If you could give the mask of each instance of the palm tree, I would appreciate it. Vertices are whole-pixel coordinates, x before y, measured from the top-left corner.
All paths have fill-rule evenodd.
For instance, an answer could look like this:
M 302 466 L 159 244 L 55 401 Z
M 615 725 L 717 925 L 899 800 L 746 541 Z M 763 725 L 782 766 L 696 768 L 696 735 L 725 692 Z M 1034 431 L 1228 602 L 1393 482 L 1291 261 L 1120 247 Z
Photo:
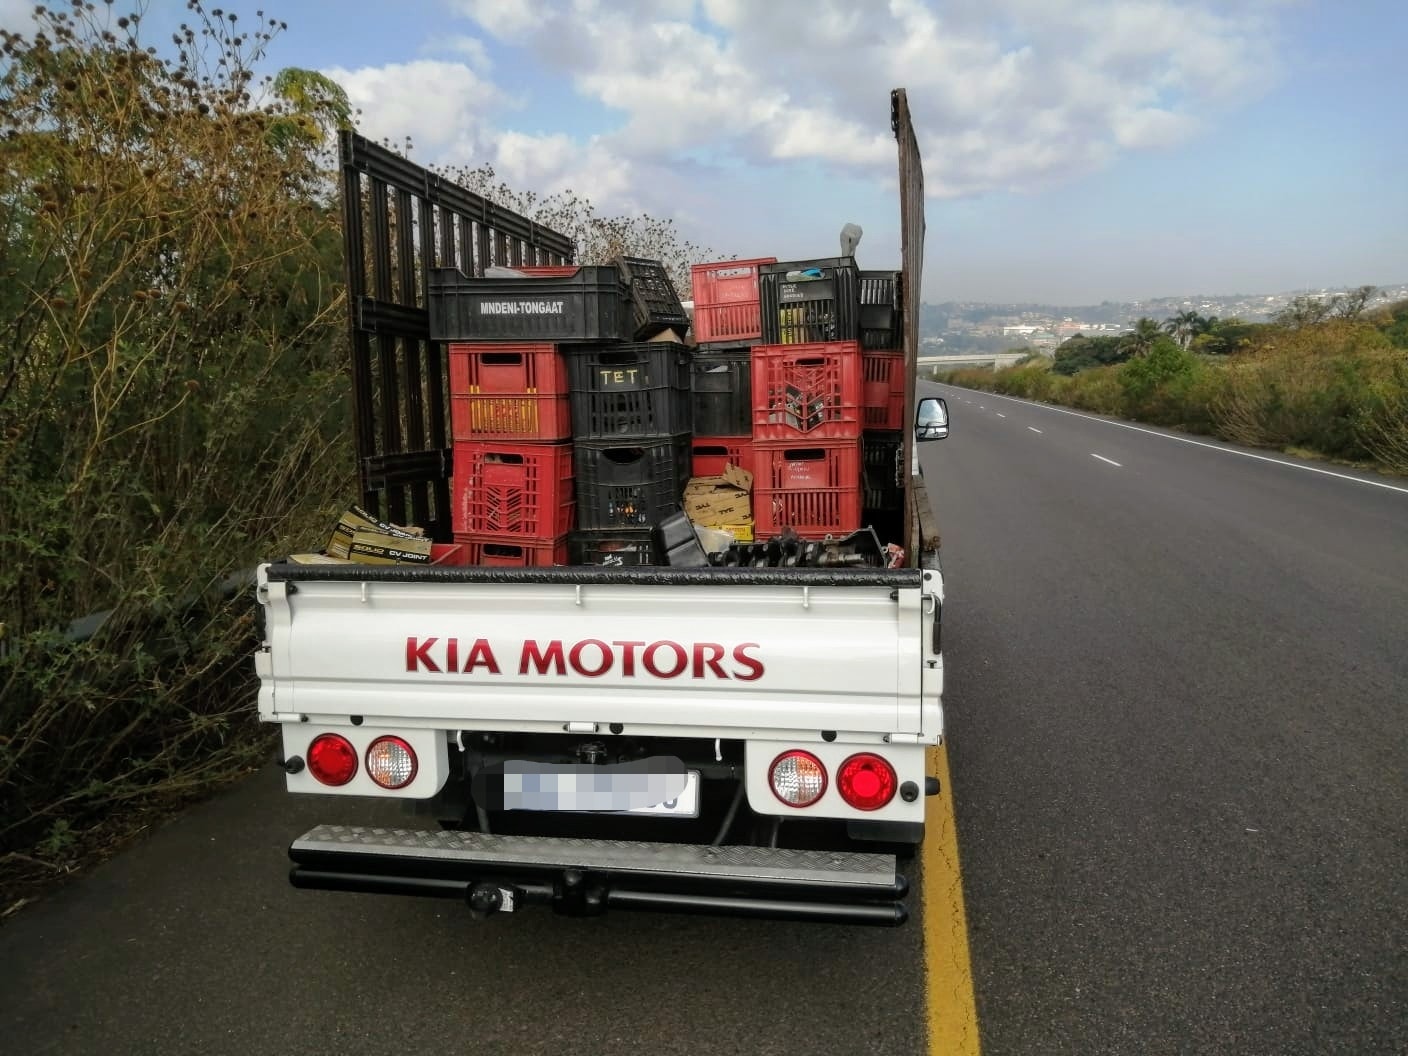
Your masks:
M 1162 332 L 1159 323 L 1149 317 L 1141 317 L 1136 322 L 1132 331 L 1124 337 L 1124 343 L 1132 356 L 1140 356 L 1147 355 Z
M 1164 322 L 1163 329 L 1177 340 L 1180 347 L 1186 349 L 1194 337 L 1203 332 L 1209 327 L 1211 321 L 1204 318 L 1195 310 L 1182 310 Z
M 273 95 L 279 100 L 283 112 L 271 123 L 268 134 L 274 145 L 281 147 L 296 143 L 313 147 L 323 143 L 338 130 L 352 127 L 354 112 L 346 92 L 336 81 L 316 71 L 289 66 L 279 72 L 272 84 Z

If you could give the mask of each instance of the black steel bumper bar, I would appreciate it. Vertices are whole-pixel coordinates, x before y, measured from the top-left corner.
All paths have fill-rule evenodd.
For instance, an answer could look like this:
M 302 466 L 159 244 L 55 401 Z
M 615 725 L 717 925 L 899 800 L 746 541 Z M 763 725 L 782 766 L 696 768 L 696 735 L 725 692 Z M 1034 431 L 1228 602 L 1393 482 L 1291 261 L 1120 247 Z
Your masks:
M 458 899 L 483 915 L 523 905 L 545 905 L 564 915 L 589 917 L 611 909 L 898 927 L 909 918 L 903 899 L 909 884 L 885 855 L 579 840 L 321 826 L 297 840 L 290 846 L 290 882 L 298 888 Z

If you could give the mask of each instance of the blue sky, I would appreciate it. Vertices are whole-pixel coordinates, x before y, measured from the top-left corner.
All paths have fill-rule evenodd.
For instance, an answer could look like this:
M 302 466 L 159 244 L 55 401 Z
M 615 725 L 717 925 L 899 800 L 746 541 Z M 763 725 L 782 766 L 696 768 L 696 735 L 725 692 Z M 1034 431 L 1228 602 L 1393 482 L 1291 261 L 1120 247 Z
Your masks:
M 643 210 L 674 217 L 685 235 L 728 256 L 833 256 L 840 226 L 854 220 L 866 230 L 858 254 L 863 267 L 889 267 L 898 261 L 894 141 L 888 126 L 888 89 L 907 87 L 929 182 L 925 299 L 1083 303 L 1199 293 L 1255 293 L 1408 280 L 1408 16 L 1403 2 L 1278 0 L 1072 2 L 1060 0 L 406 0 L 392 3 L 224 2 L 247 22 L 260 6 L 289 24 L 270 52 L 268 67 L 307 66 L 336 76 L 363 111 L 363 130 L 377 138 L 412 136 L 416 160 L 493 165 L 516 187 L 586 191 L 605 212 Z M 152 32 L 188 17 L 180 0 L 152 0 L 146 22 Z M 0 23 L 14 25 L 19 0 L 0 0 Z

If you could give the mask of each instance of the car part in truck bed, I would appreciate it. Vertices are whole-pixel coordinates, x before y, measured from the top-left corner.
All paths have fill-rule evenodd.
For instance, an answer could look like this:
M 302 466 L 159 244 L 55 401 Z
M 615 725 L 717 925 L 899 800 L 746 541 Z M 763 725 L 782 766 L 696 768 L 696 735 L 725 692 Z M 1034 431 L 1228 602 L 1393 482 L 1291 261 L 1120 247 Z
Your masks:
M 897 871 L 893 855 L 743 846 L 716 846 L 591 839 L 496 836 L 471 832 L 319 825 L 292 842 L 290 880 L 295 887 L 470 899 L 477 888 L 488 887 L 574 915 L 593 915 L 611 908 L 696 912 L 896 927 L 906 921 L 907 879 Z

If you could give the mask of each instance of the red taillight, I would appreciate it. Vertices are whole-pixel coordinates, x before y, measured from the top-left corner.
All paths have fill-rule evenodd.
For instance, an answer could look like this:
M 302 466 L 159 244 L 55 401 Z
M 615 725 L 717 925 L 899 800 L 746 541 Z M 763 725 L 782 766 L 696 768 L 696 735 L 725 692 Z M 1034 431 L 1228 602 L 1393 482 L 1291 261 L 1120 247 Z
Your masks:
M 775 795 L 784 803 L 793 807 L 807 807 L 818 801 L 826 790 L 827 776 L 823 765 L 813 754 L 800 750 L 791 750 L 779 755 L 772 763 L 769 772 L 769 780 Z
M 356 752 L 348 740 L 340 735 L 328 733 L 316 737 L 309 747 L 307 757 L 309 771 L 321 783 L 331 786 L 341 786 L 347 784 L 356 773 L 358 764 Z
M 893 798 L 897 785 L 897 776 L 892 766 L 882 757 L 868 753 L 862 753 L 849 757 L 841 766 L 837 775 L 837 787 L 844 801 L 858 810 L 875 810 L 885 806 Z
M 397 736 L 387 735 L 376 738 L 369 747 L 366 754 L 367 773 L 378 786 L 391 790 L 404 788 L 415 778 L 418 767 L 417 758 L 409 743 Z

